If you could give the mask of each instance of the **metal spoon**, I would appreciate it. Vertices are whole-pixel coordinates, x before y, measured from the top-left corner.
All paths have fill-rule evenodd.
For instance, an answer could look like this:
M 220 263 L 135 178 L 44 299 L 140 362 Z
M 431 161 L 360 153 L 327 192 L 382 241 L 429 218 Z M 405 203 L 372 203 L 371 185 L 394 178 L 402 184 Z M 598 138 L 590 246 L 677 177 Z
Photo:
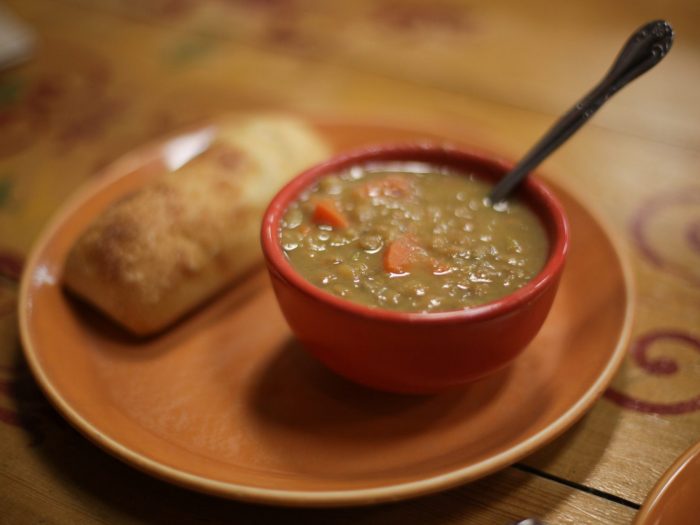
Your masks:
M 509 173 L 497 183 L 489 196 L 490 202 L 497 203 L 505 199 L 533 169 L 580 128 L 610 97 L 630 82 L 657 64 L 670 50 L 674 35 L 672 27 L 666 21 L 658 20 L 649 23 L 640 28 L 630 37 L 605 77 L 579 102 L 556 123 Z

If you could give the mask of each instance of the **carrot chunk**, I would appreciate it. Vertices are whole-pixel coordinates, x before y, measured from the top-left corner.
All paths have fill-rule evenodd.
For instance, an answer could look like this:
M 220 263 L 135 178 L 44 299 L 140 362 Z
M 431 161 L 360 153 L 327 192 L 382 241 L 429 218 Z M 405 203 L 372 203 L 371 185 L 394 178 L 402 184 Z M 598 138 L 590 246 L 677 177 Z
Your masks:
M 314 211 L 312 217 L 312 221 L 317 224 L 329 225 L 335 228 L 343 228 L 348 227 L 349 223 L 346 217 L 338 208 L 336 202 L 331 199 L 320 199 L 315 202 Z
M 414 264 L 428 260 L 428 255 L 424 248 L 419 245 L 413 236 L 409 235 L 405 235 L 394 240 L 385 250 L 383 263 L 386 271 L 392 273 L 407 273 Z

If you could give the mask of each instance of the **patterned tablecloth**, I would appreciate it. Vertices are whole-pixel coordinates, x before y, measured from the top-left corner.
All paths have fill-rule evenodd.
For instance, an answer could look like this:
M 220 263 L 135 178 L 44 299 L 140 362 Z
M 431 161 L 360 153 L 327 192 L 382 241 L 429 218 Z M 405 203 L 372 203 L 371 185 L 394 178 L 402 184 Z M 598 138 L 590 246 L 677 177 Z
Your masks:
M 692 2 L 667 2 L 662 13 L 653 2 L 516 2 L 509 0 L 477 4 L 458 0 L 324 2 L 316 0 L 99 0 L 10 0 L 7 5 L 37 33 L 37 47 L 31 62 L 0 73 L 0 438 L 0 523 L 217 523 L 221 522 L 408 523 L 504 523 L 532 515 L 548 523 L 629 523 L 655 481 L 683 450 L 700 439 L 700 99 L 700 13 Z M 195 121 L 240 109 L 281 108 L 309 114 L 400 123 L 416 127 L 463 129 L 470 141 L 517 158 L 604 71 L 629 33 L 642 23 L 663 15 L 677 30 L 677 44 L 662 65 L 619 95 L 571 142 L 546 162 L 543 169 L 568 186 L 622 238 L 632 263 L 638 294 L 633 338 L 622 369 L 595 408 L 566 434 L 518 464 L 479 482 L 413 501 L 360 509 L 326 510 L 276 509 L 220 500 L 188 492 L 142 475 L 95 448 L 67 425 L 42 396 L 23 361 L 18 338 L 16 307 L 19 280 L 27 253 L 50 216 L 72 191 L 120 154 Z

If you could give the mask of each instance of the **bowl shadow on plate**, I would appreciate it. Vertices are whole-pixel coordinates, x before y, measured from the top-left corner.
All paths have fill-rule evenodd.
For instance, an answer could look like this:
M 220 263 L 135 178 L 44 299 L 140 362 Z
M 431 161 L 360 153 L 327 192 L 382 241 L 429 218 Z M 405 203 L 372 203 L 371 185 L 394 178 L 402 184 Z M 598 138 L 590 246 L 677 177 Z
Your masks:
M 372 447 L 382 444 L 391 445 L 399 439 L 428 432 L 436 426 L 445 428 L 457 423 L 462 423 L 479 413 L 499 392 L 508 381 L 510 372 L 507 368 L 468 385 L 432 395 L 418 395 L 396 394 L 370 389 L 347 380 L 324 367 L 308 354 L 296 339 L 290 338 L 264 365 L 252 382 L 248 402 L 256 421 L 276 431 L 265 435 L 300 434 L 306 439 L 323 441 L 325 446 L 333 442 L 352 442 L 355 452 L 364 446 Z

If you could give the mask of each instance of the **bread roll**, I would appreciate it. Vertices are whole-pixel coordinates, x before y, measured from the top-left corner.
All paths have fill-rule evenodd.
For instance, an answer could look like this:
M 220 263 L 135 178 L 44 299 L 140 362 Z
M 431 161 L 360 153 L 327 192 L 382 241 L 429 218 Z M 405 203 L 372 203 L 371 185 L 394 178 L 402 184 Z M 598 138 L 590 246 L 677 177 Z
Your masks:
M 113 204 L 100 215 L 79 238 L 67 257 L 63 280 L 68 289 L 98 308 L 134 334 L 147 335 L 160 331 L 250 269 L 260 259 L 259 232 L 262 213 L 275 192 L 295 174 L 328 156 L 330 151 L 313 129 L 301 121 L 285 116 L 257 116 L 238 119 L 221 126 L 210 147 L 179 169 L 164 175 L 140 190 Z

